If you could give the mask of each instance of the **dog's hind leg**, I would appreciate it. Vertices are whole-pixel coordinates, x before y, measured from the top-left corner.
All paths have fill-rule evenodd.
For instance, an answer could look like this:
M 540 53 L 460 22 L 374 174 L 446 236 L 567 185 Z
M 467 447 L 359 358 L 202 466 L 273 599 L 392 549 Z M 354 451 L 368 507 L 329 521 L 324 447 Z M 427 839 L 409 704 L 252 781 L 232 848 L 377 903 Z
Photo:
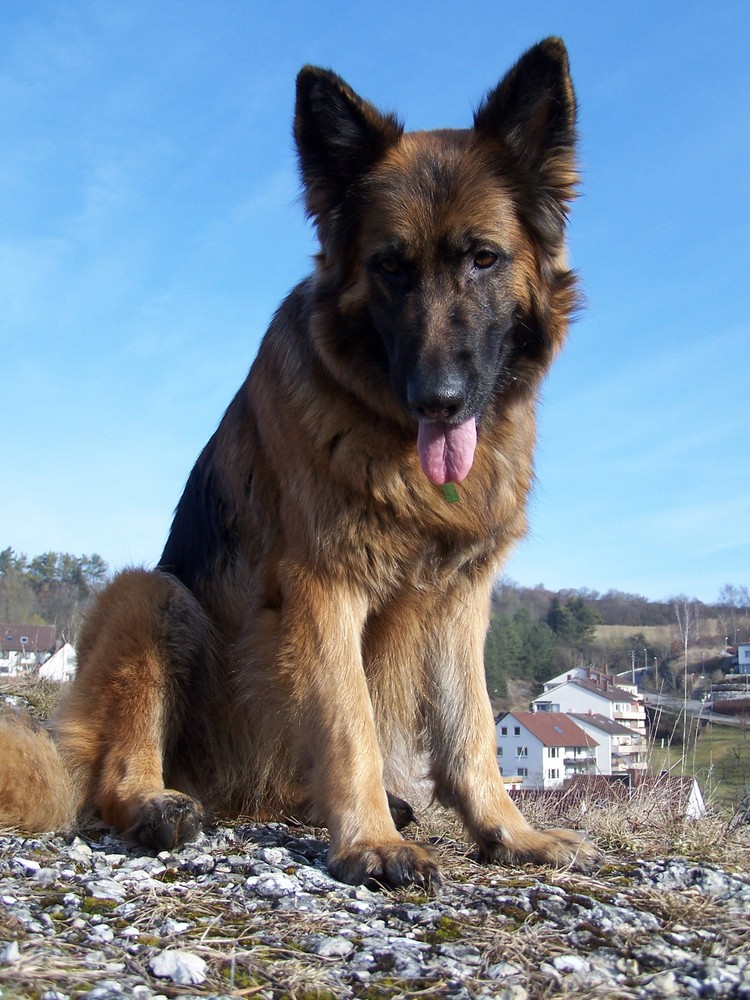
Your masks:
M 173 579 L 156 572 L 128 571 L 119 575 L 100 595 L 82 630 L 78 645 L 79 670 L 55 723 L 59 749 L 77 784 L 84 787 L 84 800 L 109 824 L 132 840 L 160 849 L 170 848 L 193 837 L 200 828 L 203 810 L 194 797 L 164 786 L 165 763 L 182 725 L 190 665 L 200 657 L 208 640 L 208 629 L 194 597 Z

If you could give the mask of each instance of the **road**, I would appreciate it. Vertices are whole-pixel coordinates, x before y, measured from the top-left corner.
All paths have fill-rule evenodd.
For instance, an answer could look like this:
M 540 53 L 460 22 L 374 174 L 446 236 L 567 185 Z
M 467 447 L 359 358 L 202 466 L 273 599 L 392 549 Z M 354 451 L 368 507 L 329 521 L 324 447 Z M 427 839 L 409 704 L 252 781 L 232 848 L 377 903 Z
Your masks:
M 690 700 L 686 702 L 681 698 L 663 694 L 654 694 L 640 691 L 646 706 L 659 707 L 671 714 L 680 714 L 686 709 L 688 715 L 699 718 L 704 721 L 738 727 L 747 726 L 747 720 L 732 716 L 723 715 L 713 712 L 703 703 L 697 700 Z

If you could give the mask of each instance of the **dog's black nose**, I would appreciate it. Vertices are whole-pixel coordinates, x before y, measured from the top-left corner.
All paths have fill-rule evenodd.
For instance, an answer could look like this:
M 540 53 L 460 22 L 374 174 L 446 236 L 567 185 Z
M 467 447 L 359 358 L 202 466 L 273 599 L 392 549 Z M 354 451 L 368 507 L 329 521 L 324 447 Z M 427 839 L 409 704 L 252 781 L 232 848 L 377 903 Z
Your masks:
M 466 402 L 466 390 L 463 380 L 456 376 L 449 375 L 436 378 L 413 375 L 407 383 L 407 402 L 413 413 L 420 419 L 437 419 L 446 420 L 458 413 Z

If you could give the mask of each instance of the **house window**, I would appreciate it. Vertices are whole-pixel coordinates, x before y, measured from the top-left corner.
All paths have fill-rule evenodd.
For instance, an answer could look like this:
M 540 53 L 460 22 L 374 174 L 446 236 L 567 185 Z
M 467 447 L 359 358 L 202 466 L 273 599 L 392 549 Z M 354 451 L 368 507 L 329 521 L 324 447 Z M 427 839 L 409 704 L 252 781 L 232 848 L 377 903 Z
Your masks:
M 21 636 L 20 639 L 20 643 L 25 645 L 29 643 L 29 639 L 28 636 Z
M 517 775 L 520 777 L 527 777 L 528 775 L 528 769 L 524 767 L 521 767 L 517 768 Z
M 514 729 L 514 736 L 520 736 L 520 728 L 519 726 L 515 726 Z
M 548 749 L 549 757 L 554 758 L 558 758 L 560 753 L 560 747 L 551 747 Z
M 548 769 L 547 775 L 549 780 L 555 780 L 559 779 L 559 769 L 555 768 L 550 768 L 552 769 Z
M 517 749 L 517 757 L 528 757 L 528 748 L 520 746 Z
M 498 747 L 497 752 L 497 756 L 502 757 L 504 752 L 503 747 Z
M 501 735 L 503 736 L 507 736 L 507 726 L 503 726 L 502 728 L 501 726 Z

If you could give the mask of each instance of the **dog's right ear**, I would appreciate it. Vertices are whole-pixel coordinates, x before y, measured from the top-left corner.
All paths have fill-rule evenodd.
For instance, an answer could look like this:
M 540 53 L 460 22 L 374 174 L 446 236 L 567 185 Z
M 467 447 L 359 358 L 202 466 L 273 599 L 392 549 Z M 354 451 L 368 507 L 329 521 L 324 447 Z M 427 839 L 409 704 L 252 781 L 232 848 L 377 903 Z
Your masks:
M 304 66 L 297 78 L 296 105 L 294 129 L 308 213 L 317 221 L 319 228 L 325 228 L 326 218 L 340 206 L 347 193 L 382 157 L 390 146 L 397 142 L 404 128 L 394 116 L 381 114 L 374 106 L 363 100 L 335 73 L 312 66 Z

